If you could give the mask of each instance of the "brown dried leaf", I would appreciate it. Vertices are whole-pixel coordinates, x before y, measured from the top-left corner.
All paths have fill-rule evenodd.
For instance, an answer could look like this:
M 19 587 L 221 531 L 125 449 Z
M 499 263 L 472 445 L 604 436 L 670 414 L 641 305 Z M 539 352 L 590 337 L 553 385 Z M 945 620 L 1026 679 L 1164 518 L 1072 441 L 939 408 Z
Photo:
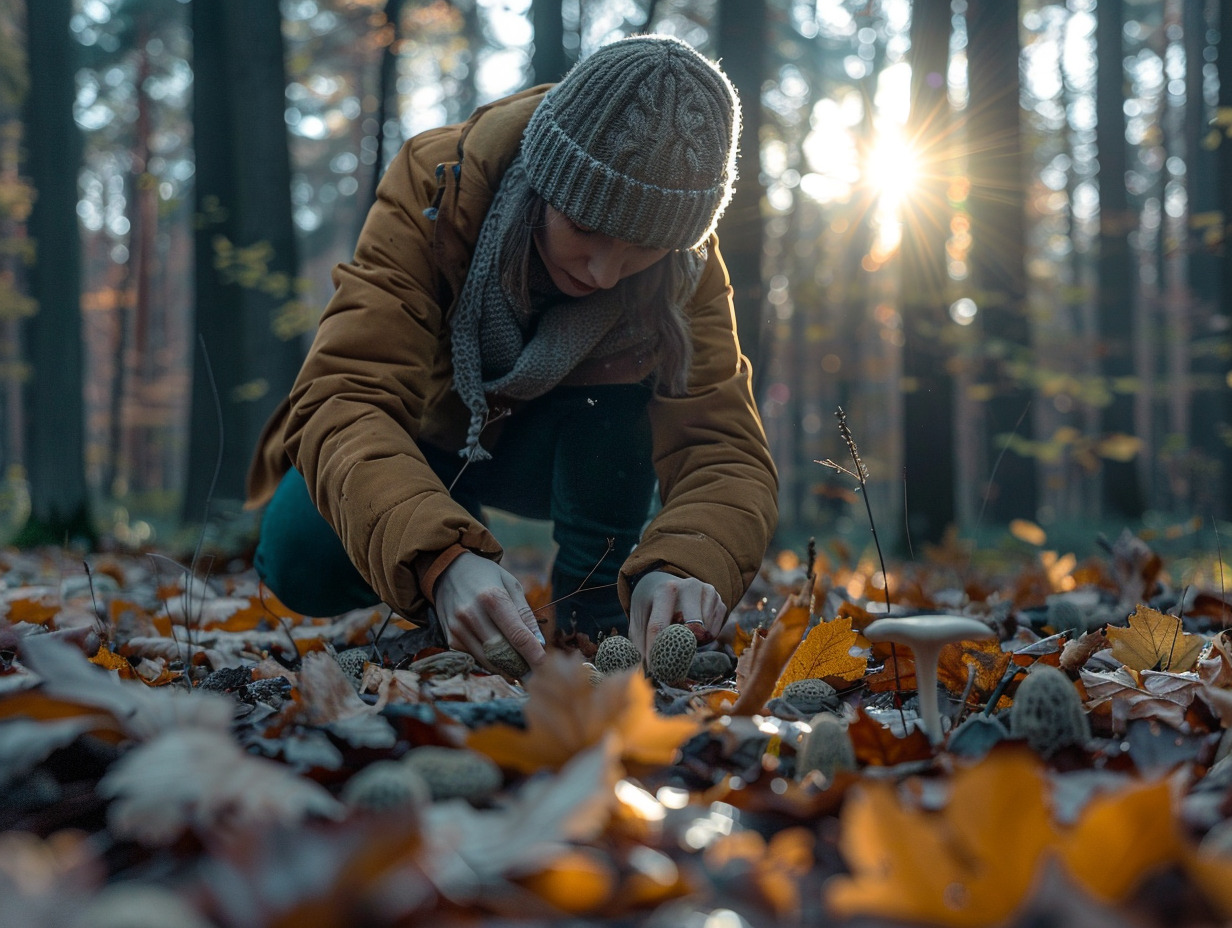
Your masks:
M 1082 668 L 1095 653 L 1108 648 L 1110 644 L 1103 629 L 1096 630 L 1086 633 L 1079 638 L 1068 641 L 1063 647 L 1058 667 L 1069 673 L 1075 673 Z
M 1113 709 L 1114 714 L 1122 712 L 1122 718 L 1145 718 L 1158 720 L 1178 729 L 1182 729 L 1186 711 L 1203 685 L 1197 677 L 1150 671 L 1136 674 L 1124 667 L 1109 673 L 1098 673 L 1082 670 L 1079 676 L 1087 694 L 1087 708 L 1092 711 L 1109 702 L 1120 703 L 1119 709 Z
M 789 599 L 787 606 L 764 633 L 759 630 L 749 648 L 742 653 L 737 663 L 736 680 L 740 696 L 731 710 L 731 715 L 751 715 L 760 712 L 775 691 L 780 675 L 803 638 L 810 616 L 808 606 L 796 603 L 794 597 Z
M 913 728 L 908 736 L 901 738 L 896 736 L 892 730 L 867 714 L 864 709 L 860 708 L 855 722 L 848 727 L 847 731 L 852 740 L 857 759 L 862 765 L 887 767 L 911 761 L 929 759 L 932 755 L 932 748 L 927 735 L 918 728 Z
M 1205 644 L 1205 638 L 1184 632 L 1179 619 L 1140 604 L 1134 614 L 1129 616 L 1129 628 L 1108 627 L 1107 634 L 1112 644 L 1113 656 L 1131 669 L 1182 672 L 1193 669 Z

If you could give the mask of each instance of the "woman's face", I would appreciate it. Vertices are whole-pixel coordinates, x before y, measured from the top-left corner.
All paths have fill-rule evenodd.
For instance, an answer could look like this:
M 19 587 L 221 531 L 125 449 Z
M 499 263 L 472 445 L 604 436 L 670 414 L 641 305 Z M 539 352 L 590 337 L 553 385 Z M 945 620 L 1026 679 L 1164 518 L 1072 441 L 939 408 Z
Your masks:
M 620 281 L 648 268 L 669 253 L 667 249 L 655 248 L 628 243 L 597 231 L 580 227 L 548 204 L 543 226 L 535 231 L 534 241 L 553 282 L 560 291 L 569 297 L 583 297 L 602 289 L 610 289 Z

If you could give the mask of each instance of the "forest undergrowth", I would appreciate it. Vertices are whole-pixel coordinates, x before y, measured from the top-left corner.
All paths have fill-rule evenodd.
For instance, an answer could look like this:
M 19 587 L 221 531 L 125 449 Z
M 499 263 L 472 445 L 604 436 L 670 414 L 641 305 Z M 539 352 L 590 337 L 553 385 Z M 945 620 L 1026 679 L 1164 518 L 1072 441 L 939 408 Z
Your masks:
M 0 923 L 9 928 L 99 928 L 156 924 L 229 928 L 593 924 L 710 928 L 781 925 L 1220 925 L 1232 918 L 1232 635 L 1232 598 L 1218 585 L 1177 576 L 1145 540 L 1127 532 L 1088 559 L 1040 548 L 1021 558 L 978 558 L 954 540 L 887 567 L 835 544 L 769 558 L 720 641 L 690 641 L 680 675 L 619 666 L 599 643 L 576 638 L 521 682 L 489 673 L 384 607 L 328 617 L 298 616 L 279 604 L 242 565 L 188 583 L 186 570 L 159 555 L 0 552 Z M 515 553 L 507 563 L 523 579 L 535 606 L 547 602 L 540 554 Z M 896 636 L 913 622 L 930 634 L 957 617 L 957 639 L 932 649 Z M 935 672 L 939 717 L 915 693 Z

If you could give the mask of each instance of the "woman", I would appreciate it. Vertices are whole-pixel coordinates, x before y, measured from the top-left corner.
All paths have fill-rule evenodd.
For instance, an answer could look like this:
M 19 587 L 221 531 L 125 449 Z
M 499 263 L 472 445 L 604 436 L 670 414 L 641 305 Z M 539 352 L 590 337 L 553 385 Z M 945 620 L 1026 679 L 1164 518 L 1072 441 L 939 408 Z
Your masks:
M 266 505 L 257 553 L 257 571 L 284 603 L 306 614 L 327 615 L 383 601 L 406 617 L 433 608 L 450 645 L 470 652 L 491 668 L 495 651 L 510 647 L 531 666 L 544 659 L 543 638 L 519 582 L 498 564 L 502 550 L 481 521 L 483 505 L 551 521 L 558 551 L 552 573 L 558 632 L 629 633 L 643 654 L 671 621 L 699 623 L 714 635 L 756 574 L 776 521 L 776 476 L 750 390 L 750 371 L 736 341 L 730 287 L 712 230 L 732 193 L 740 112 L 734 90 L 719 69 L 684 43 L 659 35 L 612 42 L 579 64 L 556 87 L 533 89 L 481 108 L 466 123 L 429 131 L 409 140 L 386 172 L 351 263 L 335 268 L 335 291 L 293 390 L 268 425 L 248 479 L 251 505 Z M 646 525 L 656 477 L 663 506 Z

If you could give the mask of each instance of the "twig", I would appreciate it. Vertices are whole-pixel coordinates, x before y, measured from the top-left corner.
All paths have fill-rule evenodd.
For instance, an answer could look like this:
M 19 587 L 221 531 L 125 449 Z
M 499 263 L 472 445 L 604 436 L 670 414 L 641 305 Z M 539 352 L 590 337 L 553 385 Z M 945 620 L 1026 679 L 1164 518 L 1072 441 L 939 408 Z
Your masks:
M 579 589 L 542 605 L 536 609 L 531 610 L 533 615 L 543 610 L 573 597 L 584 590 Z M 618 586 L 617 582 L 613 582 L 607 584 L 586 588 L 586 591 L 594 591 L 612 588 Z
M 986 703 L 983 712 L 984 716 L 991 716 L 992 709 L 996 706 L 1007 687 L 1018 674 L 1026 671 L 1028 667 L 1022 667 L 1011 662 Z
M 814 537 L 809 537 L 806 550 L 807 564 L 805 579 L 808 591 L 808 602 L 810 621 L 814 612 L 815 600 L 815 588 L 816 574 L 815 570 L 816 554 L 816 543 Z
M 838 464 L 831 459 L 816 462 L 856 479 L 863 497 L 872 535 L 880 566 L 884 587 L 887 616 L 891 613 L 890 584 L 867 490 L 868 470 L 859 454 L 853 433 L 847 423 L 845 411 L 840 405 L 836 410 L 835 415 L 838 421 L 840 434 L 846 444 L 853 461 L 854 472 Z M 902 706 L 901 692 L 902 688 L 895 644 L 891 642 L 891 659 L 894 663 L 895 697 L 905 731 L 906 721 Z
M 383 663 L 383 659 L 378 646 L 380 639 L 391 622 L 394 609 L 390 606 L 387 614 L 381 625 L 372 638 L 373 655 L 377 659 L 376 663 Z
M 616 582 L 593 587 L 586 587 L 586 583 L 614 548 L 615 538 L 609 536 L 606 540 L 607 544 L 605 551 L 574 591 L 543 605 L 532 611 L 533 614 L 571 598 L 584 591 L 601 590 L 617 586 Z
M 847 423 L 845 412 L 840 405 L 836 410 L 840 434 L 848 448 L 855 468 L 854 472 L 838 464 L 831 459 L 816 462 L 856 479 L 863 497 L 873 539 L 884 583 L 885 600 L 888 615 L 891 609 L 889 582 L 884 559 L 867 490 L 867 486 L 869 475 L 866 466 L 860 456 L 851 430 Z
M 1216 539 L 1218 563 L 1219 567 L 1221 610 L 1224 615 L 1224 627 L 1228 626 L 1227 615 L 1228 609 L 1224 579 L 1224 569 L 1221 544 L 1221 539 L 1218 526 L 1218 519 L 1216 516 L 1212 521 Z
M 910 530 L 909 509 L 907 499 L 907 480 L 906 469 L 904 466 L 903 475 L 903 503 L 904 525 L 905 539 L 907 544 L 909 559 L 914 562 L 914 554 Z
M 980 510 L 976 520 L 975 533 L 977 539 L 990 498 L 996 474 L 1003 459 L 1009 449 L 1009 444 L 1008 440 L 1003 446 L 995 461 L 986 484 Z M 1031 403 L 1029 400 L 1011 431 L 1011 436 L 1015 435 L 1030 410 Z M 974 546 L 973 544 L 971 558 L 968 559 L 968 572 L 970 569 L 972 560 L 974 556 Z

